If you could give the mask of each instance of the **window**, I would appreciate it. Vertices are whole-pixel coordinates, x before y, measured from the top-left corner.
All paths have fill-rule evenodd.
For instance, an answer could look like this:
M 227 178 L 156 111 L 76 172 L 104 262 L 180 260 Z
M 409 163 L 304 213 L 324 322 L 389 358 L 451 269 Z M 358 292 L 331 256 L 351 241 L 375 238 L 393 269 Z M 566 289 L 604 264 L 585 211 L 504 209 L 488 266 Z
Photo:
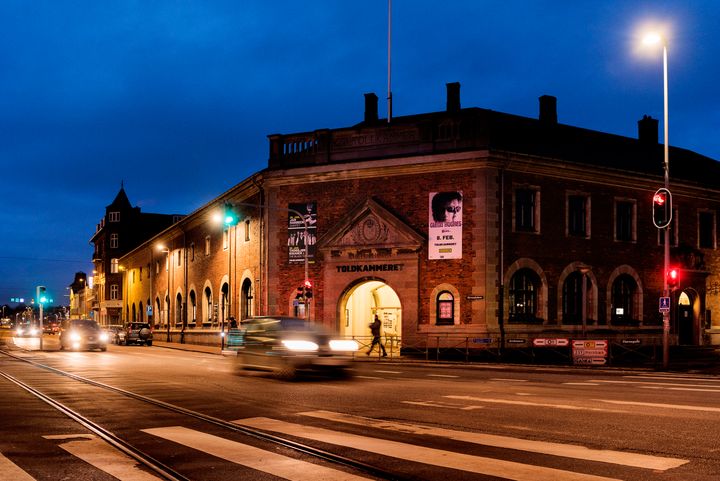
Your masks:
M 136 276 L 135 278 L 136 271 L 133 269 L 131 272 L 131 283 L 135 283 L 136 279 Z
M 194 290 L 191 290 L 189 295 L 190 307 L 190 320 L 189 322 L 193 324 L 196 322 L 197 316 L 197 310 L 196 295 Z
M 525 268 L 517 271 L 511 279 L 509 289 L 509 321 L 521 323 L 537 322 L 539 320 L 537 316 L 538 312 L 538 292 L 540 285 L 540 280 L 538 275 L 530 269 Z
M 112 258 L 111 261 L 110 272 L 113 274 L 117 274 L 119 271 L 119 260 L 116 258 Z
M 515 197 L 515 231 L 538 232 L 538 224 L 537 220 L 538 216 L 537 203 L 539 193 L 538 189 L 522 188 L 516 190 Z
M 115 300 L 119 299 L 119 288 L 118 284 L 112 284 L 110 287 L 110 298 L 111 300 Z
M 635 315 L 635 298 L 637 290 L 637 284 L 634 278 L 626 273 L 617 277 L 613 283 L 612 290 L 611 322 L 616 325 L 629 324 L 633 319 Z
M 714 212 L 702 211 L 698 213 L 698 248 L 714 249 L 716 244 L 715 231 L 716 229 L 715 216 Z
M 210 255 L 210 236 L 206 236 L 205 241 L 205 255 L 208 256 Z
M 628 242 L 635 241 L 636 237 L 635 220 L 635 202 L 628 200 L 616 200 L 615 205 L 615 240 Z
M 248 242 L 250 241 L 250 220 L 248 219 L 246 220 L 245 221 L 245 241 Z
M 585 237 L 585 238 L 589 237 L 589 197 L 585 195 L 569 195 L 567 198 L 567 231 L 569 236 Z
M 190 244 L 190 261 L 194 261 L 195 255 L 195 247 L 194 242 Z
M 159 265 L 160 267 L 159 261 L 156 261 L 156 266 L 155 266 L 156 268 L 155 270 L 157 275 L 158 273 L 159 275 L 160 269 Z
M 120 220 L 120 212 L 109 212 L 109 222 L 119 222 Z
M 437 325 L 454 325 L 454 296 L 448 291 L 443 291 L 438 294 L 436 304 L 437 313 L 436 322 Z
M 562 320 L 563 324 L 582 324 L 583 302 L 582 281 L 584 277 L 587 283 L 589 283 L 589 279 L 579 272 L 572 272 L 566 279 L 563 285 L 562 300 Z M 590 286 L 586 285 L 586 296 L 590 289 Z
M 175 251 L 176 260 L 176 264 L 179 268 L 181 265 L 181 252 L 182 251 L 179 250 Z
M 223 250 L 228 250 L 229 242 L 229 228 L 227 228 L 223 230 Z
M 213 307 L 212 292 L 210 288 L 206 287 L 204 291 L 205 302 L 204 323 L 211 324 L 213 320 Z
M 110 248 L 118 248 L 119 246 L 119 234 L 113 232 L 110 236 Z

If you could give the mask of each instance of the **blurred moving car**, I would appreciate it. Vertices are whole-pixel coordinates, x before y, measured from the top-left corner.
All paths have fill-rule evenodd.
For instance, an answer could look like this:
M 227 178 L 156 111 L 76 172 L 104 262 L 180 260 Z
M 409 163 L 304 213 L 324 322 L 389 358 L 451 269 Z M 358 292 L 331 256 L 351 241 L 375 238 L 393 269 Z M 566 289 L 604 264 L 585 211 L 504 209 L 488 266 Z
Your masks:
M 266 316 L 246 319 L 241 322 L 235 344 L 239 366 L 244 369 L 255 369 L 271 371 L 276 377 L 287 379 L 294 378 L 299 371 L 325 371 L 337 374 L 346 374 L 346 369 L 352 361 L 352 355 L 359 347 L 356 341 L 342 338 L 338 335 L 331 332 L 325 327 L 299 318 Z
M 40 329 L 36 326 L 28 322 L 18 323 L 15 329 L 15 336 L 20 337 L 34 337 L 40 335 Z
M 153 338 L 153 334 L 151 326 L 147 323 L 137 322 L 131 322 L 126 325 L 123 344 L 127 345 L 132 344 L 144 344 L 148 346 L 152 346 Z
M 126 334 L 124 327 L 121 325 L 108 325 L 105 329 L 108 334 L 109 340 L 112 343 L 119 345 L 123 344 L 125 340 Z
M 108 334 L 98 325 L 97 321 L 89 319 L 66 319 L 61 322 L 60 333 L 60 349 L 70 349 L 74 350 L 87 349 L 87 350 L 98 349 L 105 352 L 107 348 Z

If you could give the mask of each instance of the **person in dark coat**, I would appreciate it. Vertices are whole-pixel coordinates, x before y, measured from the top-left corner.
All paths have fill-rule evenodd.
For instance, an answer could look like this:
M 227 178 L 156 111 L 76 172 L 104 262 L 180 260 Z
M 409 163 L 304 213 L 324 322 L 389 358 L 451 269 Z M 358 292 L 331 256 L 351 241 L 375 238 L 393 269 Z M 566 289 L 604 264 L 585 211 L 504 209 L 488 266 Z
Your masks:
M 374 348 L 376 343 L 382 351 L 382 356 L 385 357 L 387 356 L 386 350 L 380 339 L 381 322 L 376 314 L 374 320 L 369 326 L 373 337 L 371 345 L 369 349 L 366 354 L 369 356 Z

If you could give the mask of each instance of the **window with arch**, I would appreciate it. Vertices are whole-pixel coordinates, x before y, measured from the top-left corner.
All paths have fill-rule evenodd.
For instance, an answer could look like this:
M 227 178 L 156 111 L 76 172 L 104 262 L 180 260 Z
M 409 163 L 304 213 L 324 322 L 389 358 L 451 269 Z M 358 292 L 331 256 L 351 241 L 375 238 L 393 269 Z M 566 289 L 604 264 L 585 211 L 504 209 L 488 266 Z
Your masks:
M 189 306 L 190 310 L 189 314 L 190 314 L 189 322 L 194 325 L 196 321 L 197 317 L 197 303 L 195 291 L 191 289 L 189 296 L 189 301 L 190 305 Z
M 175 307 L 175 322 L 176 326 L 182 325 L 183 321 L 182 322 L 183 314 L 183 303 L 182 296 L 179 292 L 176 296 Z
M 539 320 L 538 315 L 538 292 L 540 288 L 541 280 L 536 272 L 527 268 L 523 268 L 515 272 L 510 280 L 508 297 L 509 303 L 509 322 L 525 323 L 536 322 Z
M 137 319 L 136 306 L 134 302 L 132 305 L 132 312 L 131 321 L 133 322 L 137 322 Z
M 582 281 L 585 277 L 586 289 L 585 309 L 587 309 L 588 299 L 591 288 L 590 278 L 577 271 L 568 275 L 563 285 L 562 296 L 562 324 L 578 325 L 582 323 L 583 306 Z M 586 321 L 590 318 L 590 313 L 586 311 Z
M 221 288 L 221 311 L 220 316 L 222 321 L 226 320 L 229 316 L 229 285 L 226 283 L 224 283 Z
M 621 274 L 613 282 L 612 286 L 611 301 L 611 322 L 616 325 L 628 324 L 636 321 L 635 316 L 635 306 L 638 287 L 634 278 L 627 274 Z
M 454 297 L 452 293 L 446 290 L 439 293 L 436 299 L 436 325 L 454 325 Z
M 210 287 L 206 287 L 204 291 L 205 310 L 204 315 L 203 323 L 206 324 L 211 325 L 213 320 L 213 305 L 212 292 Z

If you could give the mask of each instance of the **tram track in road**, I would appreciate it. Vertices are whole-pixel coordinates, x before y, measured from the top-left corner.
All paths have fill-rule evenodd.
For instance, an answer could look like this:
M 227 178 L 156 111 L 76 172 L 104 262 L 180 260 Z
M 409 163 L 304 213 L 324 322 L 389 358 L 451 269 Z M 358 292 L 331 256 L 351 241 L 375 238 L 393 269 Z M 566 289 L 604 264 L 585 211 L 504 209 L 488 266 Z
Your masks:
M 404 481 L 408 478 L 379 467 L 287 438 L 228 421 L 107 384 L 50 366 L 0 350 L 0 354 L 44 371 L 144 403 L 236 433 L 250 437 L 256 440 L 285 448 L 302 455 L 346 468 L 364 475 L 369 475 L 378 479 Z M 0 371 L 1 376 L 54 408 L 89 430 L 114 448 L 129 456 L 164 479 L 172 481 L 182 481 L 190 479 L 112 432 L 49 395 L 8 373 Z

